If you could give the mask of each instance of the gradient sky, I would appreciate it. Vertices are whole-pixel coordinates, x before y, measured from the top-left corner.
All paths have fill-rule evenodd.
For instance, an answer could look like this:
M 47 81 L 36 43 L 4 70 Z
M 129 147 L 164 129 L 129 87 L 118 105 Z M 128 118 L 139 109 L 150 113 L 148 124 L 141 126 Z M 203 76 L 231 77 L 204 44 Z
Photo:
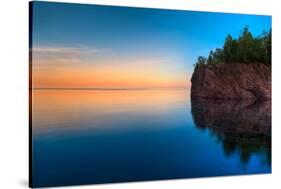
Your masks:
M 256 36 L 271 28 L 271 16 L 233 14 L 202 12 L 152 9 L 74 4 L 42 2 L 33 2 L 33 9 L 32 48 L 33 52 L 32 68 L 33 72 L 33 87 L 38 88 L 81 88 L 85 87 L 108 88 L 156 88 L 185 87 L 190 85 L 190 77 L 193 71 L 193 65 L 199 55 L 207 56 L 210 50 L 222 46 L 227 33 L 237 38 L 244 26 L 248 25 L 251 32 Z

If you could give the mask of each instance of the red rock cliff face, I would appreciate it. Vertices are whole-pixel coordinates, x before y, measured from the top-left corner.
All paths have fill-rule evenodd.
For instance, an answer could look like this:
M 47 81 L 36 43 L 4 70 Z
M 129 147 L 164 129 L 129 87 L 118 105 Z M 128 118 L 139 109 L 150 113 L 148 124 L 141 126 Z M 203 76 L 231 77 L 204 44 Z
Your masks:
M 209 67 L 205 66 L 197 68 L 194 72 L 191 79 L 192 86 L 191 89 L 191 97 L 209 98 L 216 99 L 256 99 L 254 100 L 263 99 L 271 99 L 271 68 L 264 64 L 258 63 L 246 64 L 238 63 L 234 63 L 228 64 L 222 63 Z

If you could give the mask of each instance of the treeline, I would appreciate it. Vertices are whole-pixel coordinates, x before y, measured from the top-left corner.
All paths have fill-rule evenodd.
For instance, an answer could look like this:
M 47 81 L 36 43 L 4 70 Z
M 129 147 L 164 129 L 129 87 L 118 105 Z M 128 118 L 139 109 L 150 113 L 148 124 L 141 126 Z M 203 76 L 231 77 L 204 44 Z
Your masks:
M 225 40 L 223 48 L 217 48 L 213 51 L 212 49 L 210 52 L 208 58 L 202 57 L 204 56 L 199 56 L 197 61 L 194 65 L 195 69 L 200 66 L 209 66 L 220 63 L 263 63 L 271 66 L 271 32 L 271 28 L 269 32 L 264 32 L 259 36 L 254 38 L 252 34 L 246 25 L 242 31 L 238 39 L 233 39 L 229 33 Z

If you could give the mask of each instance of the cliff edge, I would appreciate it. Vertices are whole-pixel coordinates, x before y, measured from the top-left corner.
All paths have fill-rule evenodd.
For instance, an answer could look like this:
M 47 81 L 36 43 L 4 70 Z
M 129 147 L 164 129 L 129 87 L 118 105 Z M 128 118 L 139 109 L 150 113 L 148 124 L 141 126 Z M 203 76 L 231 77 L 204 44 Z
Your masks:
M 266 99 L 271 99 L 271 67 L 261 63 L 251 63 L 247 64 L 243 63 L 221 63 L 216 65 L 208 66 L 206 65 L 198 67 L 194 71 L 191 80 L 192 85 L 191 88 L 191 97 L 207 98 L 216 99 L 251 99 L 255 100 Z

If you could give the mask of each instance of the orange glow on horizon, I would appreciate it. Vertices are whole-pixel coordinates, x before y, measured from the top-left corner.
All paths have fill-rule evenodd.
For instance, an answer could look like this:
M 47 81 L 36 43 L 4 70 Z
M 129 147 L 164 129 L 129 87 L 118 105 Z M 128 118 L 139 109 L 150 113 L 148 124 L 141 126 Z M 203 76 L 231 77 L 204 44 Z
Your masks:
M 37 66 L 37 63 L 32 69 L 32 84 L 33 88 L 129 88 L 178 88 L 189 87 L 189 76 L 180 70 L 171 70 L 164 65 L 159 64 L 153 65 L 146 65 L 142 63 L 136 64 L 109 64 L 94 66 L 82 66 L 72 65 L 62 66 L 58 64 L 58 66 L 50 67 Z

